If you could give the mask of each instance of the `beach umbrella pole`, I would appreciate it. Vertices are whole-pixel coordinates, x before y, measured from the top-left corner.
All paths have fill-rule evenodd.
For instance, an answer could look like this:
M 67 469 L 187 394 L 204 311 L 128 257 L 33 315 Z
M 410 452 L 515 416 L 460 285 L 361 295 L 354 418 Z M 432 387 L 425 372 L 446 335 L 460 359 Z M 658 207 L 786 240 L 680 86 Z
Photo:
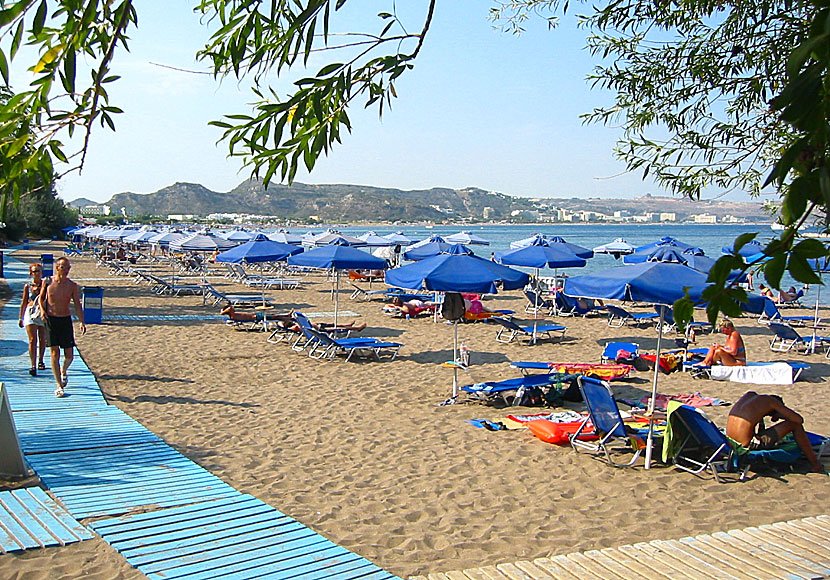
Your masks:
M 660 305 L 660 312 L 655 364 L 653 376 L 652 392 L 648 407 L 649 423 L 649 428 L 647 437 L 645 461 L 645 469 L 650 469 L 653 449 L 654 429 L 654 414 L 657 392 L 657 388 L 659 373 L 659 365 L 662 343 L 665 309 L 665 305 Z
M 339 292 L 339 270 L 335 269 L 335 284 L 334 307 L 334 326 L 337 327 L 338 321 Z
M 454 333 L 453 348 L 453 363 L 459 363 L 457 354 L 458 348 L 458 322 L 457 320 L 453 322 Z M 457 364 L 453 364 L 453 380 L 452 401 L 455 401 L 458 394 L 458 368 Z

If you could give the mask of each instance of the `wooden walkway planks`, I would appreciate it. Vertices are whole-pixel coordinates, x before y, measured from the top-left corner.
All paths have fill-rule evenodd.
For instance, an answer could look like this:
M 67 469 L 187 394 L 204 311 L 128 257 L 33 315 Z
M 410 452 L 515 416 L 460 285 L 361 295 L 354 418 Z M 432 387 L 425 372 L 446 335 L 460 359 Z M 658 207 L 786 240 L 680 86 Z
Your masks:
M 792 521 L 673 540 L 658 540 L 631 545 L 537 559 L 532 562 L 523 561 L 510 564 L 414 577 L 410 580 L 527 580 L 561 580 L 611 578 L 623 580 L 707 579 L 798 580 L 817 580 L 830 578 L 830 516 L 822 515 Z
M 0 492 L 0 554 L 28 549 L 68 544 L 92 538 L 92 534 L 72 517 L 40 488 L 24 488 L 11 491 Z

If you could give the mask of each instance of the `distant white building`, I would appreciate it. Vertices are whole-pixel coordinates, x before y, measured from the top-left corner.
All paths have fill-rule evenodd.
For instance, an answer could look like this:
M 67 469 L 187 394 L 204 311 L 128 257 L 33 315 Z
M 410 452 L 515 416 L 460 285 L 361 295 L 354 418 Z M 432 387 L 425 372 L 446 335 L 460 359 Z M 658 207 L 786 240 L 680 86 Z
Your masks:
M 168 220 L 181 221 L 192 220 L 196 218 L 195 214 L 168 214 L 167 217 Z
M 659 221 L 664 222 L 675 222 L 677 218 L 676 217 L 676 213 L 674 212 L 661 212 L 659 215 Z
M 694 223 L 701 224 L 717 224 L 717 216 L 706 213 L 703 214 L 695 214 L 691 216 Z
M 106 216 L 110 215 L 111 211 L 111 207 L 107 205 L 99 204 L 84 206 L 79 209 L 79 214 L 86 216 Z

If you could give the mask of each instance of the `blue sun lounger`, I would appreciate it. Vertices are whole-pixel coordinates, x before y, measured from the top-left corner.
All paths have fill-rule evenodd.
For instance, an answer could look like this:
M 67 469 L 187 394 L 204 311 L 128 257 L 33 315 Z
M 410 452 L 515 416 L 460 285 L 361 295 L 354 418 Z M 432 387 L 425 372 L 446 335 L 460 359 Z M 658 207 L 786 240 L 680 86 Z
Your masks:
M 309 357 L 319 359 L 332 359 L 338 354 L 346 354 L 346 362 L 350 361 L 355 354 L 362 353 L 372 355 L 380 361 L 382 352 L 390 360 L 394 360 L 403 345 L 399 343 L 385 342 L 375 338 L 355 338 L 335 339 L 326 334 L 310 328 L 303 328 L 303 333 L 310 337 L 307 348 Z
M 793 325 L 794 326 L 801 326 L 816 322 L 815 317 L 807 315 L 791 316 L 786 316 L 782 315 L 775 303 L 770 299 L 765 296 L 764 303 L 764 309 L 758 320 L 759 323 L 764 324 L 771 322 L 775 322 Z M 820 322 L 820 317 L 817 322 Z
M 522 399 L 518 395 L 520 390 L 536 387 L 542 388 L 562 383 L 563 380 L 568 380 L 574 376 L 557 373 L 530 375 L 499 381 L 491 381 L 462 386 L 461 391 L 468 393 L 472 399 L 486 402 L 501 401 L 508 406 Z
M 822 336 L 809 336 L 803 337 L 793 328 L 789 325 L 777 322 L 770 322 L 769 328 L 775 335 L 770 342 L 770 350 L 777 352 L 787 352 L 794 349 L 803 353 L 811 353 L 830 342 L 830 337 Z
M 502 327 L 497 331 L 496 338 L 497 341 L 505 344 L 513 342 L 519 336 L 527 337 L 529 344 L 534 342 L 534 325 L 520 326 L 511 320 L 505 318 L 493 316 L 485 320 L 488 322 L 497 324 Z M 552 340 L 555 338 L 563 339 L 568 327 L 554 324 L 537 324 L 535 330 L 536 341 L 546 338 Z M 558 337 L 554 337 L 553 333 L 559 333 Z
M 638 326 L 651 323 L 656 322 L 659 316 L 656 312 L 652 313 L 639 313 L 633 314 L 618 306 L 612 305 L 605 305 L 609 315 L 608 326 L 613 327 L 621 327 L 627 324 Z

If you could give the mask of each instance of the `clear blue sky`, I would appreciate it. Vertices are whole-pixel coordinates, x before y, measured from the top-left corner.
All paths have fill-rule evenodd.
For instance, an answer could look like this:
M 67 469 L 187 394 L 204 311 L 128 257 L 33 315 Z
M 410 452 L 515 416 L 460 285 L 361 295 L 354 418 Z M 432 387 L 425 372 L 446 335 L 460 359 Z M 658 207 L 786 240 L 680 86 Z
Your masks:
M 551 31 L 541 22 L 529 26 L 525 34 L 518 37 L 493 30 L 487 18 L 488 0 L 439 1 L 433 23 L 414 69 L 396 83 L 398 98 L 380 120 L 375 109 L 362 110 L 362 102 L 350 112 L 354 129 L 328 157 L 320 159 L 312 175 L 299 172 L 295 180 L 308 183 L 352 183 L 404 189 L 473 186 L 524 197 L 634 197 L 665 192 L 636 174 L 623 174 L 623 165 L 614 159 L 612 148 L 621 131 L 614 128 L 583 125 L 578 116 L 596 106 L 610 104 L 611 94 L 590 89 L 585 79 L 592 67 L 591 57 L 584 48 L 584 36 L 570 13 L 559 28 Z M 131 53 L 119 52 L 113 71 L 123 77 L 109 89 L 112 103 L 126 110 L 116 118 L 117 133 L 96 128 L 83 174 L 66 176 L 59 184 L 59 194 L 68 201 L 82 196 L 100 202 L 119 192 L 149 193 L 178 181 L 200 183 L 213 190 L 226 192 L 248 177 L 237 160 L 227 158 L 225 143 L 215 144 L 221 133 L 206 124 L 226 113 L 247 112 L 246 104 L 254 99 L 246 87 L 227 78 L 220 87 L 211 77 L 165 69 L 152 63 L 197 70 L 194 55 L 208 34 L 189 7 L 192 2 L 154 0 L 138 3 L 139 27 L 132 32 Z M 353 26 L 376 31 L 375 14 L 387 8 L 387 1 L 350 0 L 340 30 Z M 406 0 L 408 23 L 410 31 L 419 30 L 426 1 Z M 273 79 L 272 83 L 283 95 L 290 89 L 288 79 Z M 745 200 L 743 196 L 731 194 L 728 199 Z

